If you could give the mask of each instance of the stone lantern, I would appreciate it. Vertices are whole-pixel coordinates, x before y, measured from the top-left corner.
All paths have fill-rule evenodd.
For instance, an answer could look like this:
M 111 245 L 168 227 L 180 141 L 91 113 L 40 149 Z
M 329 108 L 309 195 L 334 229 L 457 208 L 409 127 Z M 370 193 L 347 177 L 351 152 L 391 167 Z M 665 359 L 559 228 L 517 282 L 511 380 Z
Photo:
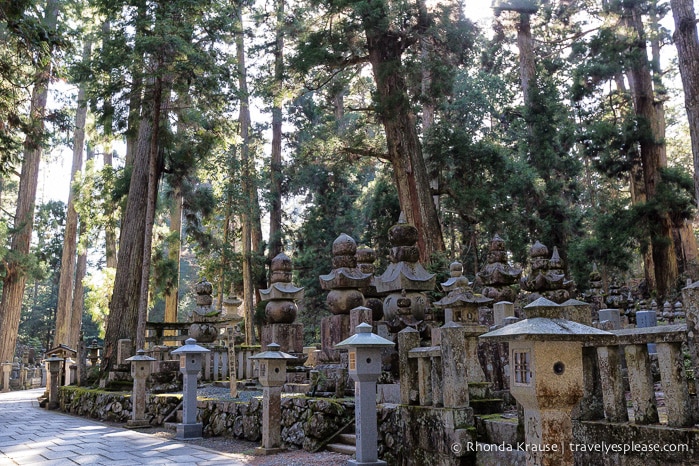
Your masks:
M 124 360 L 131 362 L 131 374 L 134 380 L 132 395 L 132 419 L 127 422 L 127 427 L 133 428 L 148 427 L 149 423 L 145 418 L 146 392 L 146 379 L 151 373 L 151 362 L 156 359 L 145 355 L 144 349 L 139 349 L 136 355 Z
M 61 363 L 64 361 L 62 357 L 53 356 L 44 360 L 48 363 L 48 368 L 50 373 L 49 398 L 47 406 L 48 409 L 55 409 L 59 406 L 58 398 L 59 374 L 61 370 Z
M 93 368 L 97 366 L 97 362 L 99 358 L 99 350 L 103 348 L 97 344 L 97 340 L 93 339 L 90 346 L 85 347 L 89 351 L 88 358 L 90 361 Z
M 583 342 L 602 337 L 612 337 L 611 333 L 561 318 L 563 307 L 545 298 L 539 298 L 524 308 L 529 318 L 484 334 L 481 338 L 493 341 L 509 343 L 510 378 L 510 392 L 523 407 L 525 423 L 526 465 L 535 466 L 574 465 L 573 454 L 567 446 L 573 441 L 571 413 L 584 395 Z
M 385 465 L 384 461 L 378 459 L 377 438 L 378 440 L 376 398 L 376 385 L 382 369 L 381 354 L 383 348 L 392 348 L 394 343 L 371 332 L 372 326 L 364 322 L 356 326 L 356 333 L 345 340 L 335 345 L 335 349 L 348 349 L 349 372 L 350 376 L 355 382 L 356 460 L 351 460 L 346 464 L 353 465 Z
M 177 425 L 177 429 L 176 438 L 182 440 L 202 438 L 202 423 L 196 423 L 197 413 L 197 376 L 202 368 L 202 360 L 204 354 L 211 351 L 196 344 L 196 339 L 190 338 L 186 340 L 184 345 L 172 352 L 173 355 L 180 356 L 180 370 L 183 375 L 183 422 Z
M 298 359 L 293 356 L 280 350 L 281 346 L 273 342 L 267 345 L 268 350 L 250 357 L 259 361 L 259 380 L 263 387 L 262 445 L 256 449 L 261 454 L 273 454 L 281 451 L 281 392 L 286 379 L 286 366 L 288 361 Z

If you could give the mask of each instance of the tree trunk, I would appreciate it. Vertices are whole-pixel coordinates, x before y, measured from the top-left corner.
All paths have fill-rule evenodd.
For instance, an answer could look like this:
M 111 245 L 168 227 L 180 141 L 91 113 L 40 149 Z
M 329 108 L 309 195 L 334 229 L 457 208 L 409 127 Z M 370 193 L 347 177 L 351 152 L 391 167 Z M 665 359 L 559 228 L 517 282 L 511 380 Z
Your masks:
M 695 200 L 699 205 L 699 39 L 697 31 L 697 20 L 692 0 L 670 0 L 675 24 L 675 30 L 673 37 L 677 50 L 678 55 L 679 69 L 682 80 L 685 98 L 685 106 L 688 118 L 694 169 Z
M 55 341 L 59 344 L 64 344 L 70 348 L 77 349 L 77 337 L 79 333 L 72 330 L 76 320 L 72 315 L 73 305 L 73 287 L 76 263 L 78 216 L 74 205 L 75 201 L 72 186 L 69 186 L 69 192 L 64 236 L 58 294 Z M 76 174 L 82 169 L 83 161 L 83 149 L 85 138 L 85 126 L 87 111 L 86 91 L 87 83 L 83 82 L 79 87 L 73 145 L 73 153 L 71 173 L 71 183 L 75 181 Z M 83 65 L 87 65 L 90 58 L 92 43 L 88 37 L 84 45 L 82 59 Z M 82 319 L 77 319 L 78 325 Z
M 517 29 L 517 41 L 519 52 L 520 76 L 524 104 L 529 106 L 530 98 L 530 87 L 535 83 L 536 71 L 534 51 L 534 43 L 531 32 L 530 15 L 526 13 L 521 13 Z
M 152 121 L 152 130 L 150 136 L 150 142 L 148 158 L 148 185 L 143 247 L 143 256 L 138 308 L 138 318 L 136 338 L 136 349 L 145 349 L 145 337 L 149 298 L 149 282 L 151 261 L 152 235 L 155 218 L 155 212 L 159 179 L 158 168 L 159 134 L 161 108 L 163 100 L 163 78 L 159 76 L 155 78 L 153 94 Z
M 629 76 L 636 114 L 647 124 L 648 137 L 642 139 L 640 145 L 645 190 L 648 201 L 652 201 L 656 195 L 658 185 L 661 181 L 660 170 L 667 165 L 664 138 L 664 120 L 662 120 L 662 102 L 655 102 L 651 73 L 647 57 L 645 37 L 640 13 L 637 5 L 630 7 L 624 6 L 625 18 L 628 26 L 636 32 L 637 38 L 635 45 L 638 58 L 629 71 Z M 652 220 L 651 231 L 651 243 L 655 272 L 655 276 L 658 296 L 663 299 L 675 289 L 678 276 L 677 260 L 675 254 L 671 220 L 668 212 L 661 212 Z
M 173 194 L 172 204 L 170 210 L 170 230 L 171 234 L 175 238 L 170 242 L 168 253 L 169 259 L 176 262 L 176 275 L 174 283 L 165 289 L 165 307 L 164 322 L 177 322 L 178 318 L 178 300 L 179 286 L 180 266 L 181 232 L 183 208 L 183 196 L 180 187 L 175 187 Z
M 282 109 L 284 70 L 284 0 L 276 0 L 276 31 L 273 100 L 272 113 L 272 140 L 270 170 L 270 218 L 269 251 L 268 260 L 271 261 L 277 254 L 281 253 L 283 248 L 282 241 L 282 152 L 281 148 L 282 138 Z
M 75 278 L 72 305 L 72 311 L 71 316 L 72 320 L 71 329 L 71 341 L 79 341 L 80 332 L 84 307 L 84 289 L 83 280 L 87 272 L 87 243 L 82 247 L 78 246 L 78 255 L 75 273 Z M 89 162 L 95 156 L 88 143 L 86 153 L 86 161 Z M 81 223 L 78 237 L 79 239 L 78 243 L 80 244 L 80 239 L 85 237 L 86 233 L 84 224 Z
M 253 203 L 252 198 L 255 193 L 254 179 L 252 177 L 252 164 L 249 149 L 249 135 L 250 121 L 249 98 L 247 83 L 247 74 L 245 62 L 245 50 L 244 45 L 242 4 L 239 4 L 237 20 L 241 31 L 236 38 L 236 42 L 238 62 L 238 78 L 240 98 L 240 108 L 239 121 L 241 136 L 241 156 L 242 176 L 241 185 L 243 193 L 243 200 L 241 212 L 241 219 L 242 229 L 241 238 L 242 246 L 243 304 L 245 323 L 245 337 L 247 346 L 255 343 L 254 324 L 254 312 L 252 266 L 251 262 L 252 256 L 252 213 Z
M 42 141 L 44 133 L 44 122 L 48 90 L 52 67 L 51 52 L 42 59 L 35 78 L 30 109 L 30 114 L 32 125 L 25 139 L 13 233 L 10 248 L 15 258 L 8 261 L 3 281 L 2 298 L 0 302 L 0 362 L 12 361 L 15 349 L 21 312 L 21 306 L 26 279 L 26 275 L 20 262 L 22 257 L 29 253 L 32 233 L 39 167 L 42 153 Z M 59 0 L 47 0 L 44 22 L 46 31 L 53 33 L 56 29 L 60 4 Z
M 111 96 L 106 96 L 104 106 L 104 134 L 105 142 L 104 146 L 103 163 L 105 168 L 113 168 L 112 137 L 113 139 L 113 118 L 114 108 L 112 102 Z M 112 220 L 114 215 L 110 212 L 107 216 L 107 221 L 105 227 L 105 245 L 106 267 L 116 269 L 117 265 L 116 242 L 116 225 Z M 110 23 L 107 19 L 102 25 L 103 43 L 103 47 L 107 45 L 106 42 L 110 34 Z
M 138 309 L 141 284 L 144 247 L 147 204 L 149 193 L 149 164 L 151 148 L 151 137 L 154 130 L 152 117 L 154 104 L 151 99 L 143 99 L 144 115 L 139 126 L 139 135 L 134 160 L 126 206 L 123 217 L 118 254 L 118 267 L 116 272 L 113 293 L 110 303 L 110 310 L 106 328 L 104 362 L 102 369 L 103 376 L 116 365 L 116 352 L 118 340 L 127 338 L 134 339 L 137 333 Z
M 445 251 L 445 247 L 438 215 L 431 194 L 429 181 L 416 126 L 416 118 L 409 101 L 405 80 L 401 70 L 401 57 L 404 45 L 400 38 L 375 21 L 377 14 L 363 18 L 370 62 L 377 90 L 377 100 L 378 116 L 384 127 L 388 152 L 387 156 L 392 165 L 401 207 L 408 221 L 418 229 L 418 245 L 421 261 L 428 263 L 434 254 Z

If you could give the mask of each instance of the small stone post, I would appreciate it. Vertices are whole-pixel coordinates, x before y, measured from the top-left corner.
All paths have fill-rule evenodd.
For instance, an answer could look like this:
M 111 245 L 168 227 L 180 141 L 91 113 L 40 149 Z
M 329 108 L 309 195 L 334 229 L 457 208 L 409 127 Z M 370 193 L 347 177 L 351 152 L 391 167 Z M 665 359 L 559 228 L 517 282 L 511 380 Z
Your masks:
M 190 338 L 185 341 L 185 345 L 173 351 L 172 354 L 180 356 L 180 370 L 183 375 L 183 422 L 177 425 L 177 429 L 176 438 L 182 440 L 197 439 L 202 437 L 202 423 L 197 423 L 197 377 L 202 368 L 202 355 L 211 351 L 196 344 L 196 339 Z
M 10 390 L 10 373 L 12 369 L 12 363 L 8 362 L 4 362 L 6 363 L 2 363 L 3 383 L 3 388 L 2 392 L 9 392 Z
M 59 406 L 58 397 L 59 379 L 59 375 L 61 368 L 61 363 L 63 362 L 63 358 L 53 356 L 45 360 L 49 363 L 50 378 L 49 391 L 48 389 L 49 396 L 49 400 L 47 404 L 47 410 L 55 409 Z
M 378 435 L 376 401 L 376 389 L 377 381 L 381 373 L 381 349 L 393 347 L 394 343 L 377 335 L 373 334 L 371 325 L 363 323 L 356 327 L 356 333 L 349 338 L 337 344 L 334 349 L 348 349 L 349 372 L 351 377 L 355 382 L 356 459 L 349 460 L 347 465 L 360 465 L 364 466 L 385 465 L 384 461 L 378 459 Z
M 151 424 L 145 419 L 146 391 L 146 380 L 151 372 L 151 362 L 156 359 L 145 355 L 144 349 L 139 349 L 136 356 L 125 359 L 131 363 L 131 374 L 134 380 L 132 395 L 132 419 L 127 422 L 127 428 L 136 428 L 147 427 Z
M 286 365 L 289 360 L 296 360 L 297 358 L 289 354 L 280 351 L 280 345 L 273 342 L 267 345 L 267 351 L 250 357 L 259 361 L 259 380 L 263 387 L 262 445 L 256 449 L 256 453 L 264 455 L 274 454 L 281 451 L 281 396 L 282 388 L 286 380 Z

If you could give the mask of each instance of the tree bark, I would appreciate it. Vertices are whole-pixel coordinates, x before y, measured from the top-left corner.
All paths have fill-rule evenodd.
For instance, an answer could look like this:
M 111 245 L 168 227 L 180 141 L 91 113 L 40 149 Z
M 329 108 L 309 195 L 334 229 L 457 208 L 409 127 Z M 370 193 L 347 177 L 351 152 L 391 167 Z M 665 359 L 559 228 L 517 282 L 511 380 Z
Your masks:
M 272 116 L 272 139 L 270 169 L 270 220 L 269 251 L 268 260 L 270 261 L 278 254 L 282 252 L 282 182 L 282 152 L 281 148 L 282 138 L 282 116 L 284 68 L 284 0 L 276 0 L 276 30 L 273 95 Z
M 151 116 L 153 103 L 151 99 L 143 99 L 144 117 L 140 121 L 137 148 L 135 154 L 126 206 L 123 217 L 118 254 L 118 267 L 116 272 L 113 292 L 109 307 L 110 311 L 106 326 L 104 363 L 101 369 L 103 375 L 112 369 L 116 363 L 116 352 L 118 340 L 127 338 L 134 339 L 137 333 L 138 311 L 141 284 L 144 247 L 147 204 L 149 193 L 149 163 L 151 148 L 151 137 L 154 130 Z
M 648 137 L 642 138 L 640 148 L 645 190 L 648 201 L 652 201 L 656 195 L 658 186 L 661 181 L 661 168 L 666 167 L 667 163 L 664 139 L 664 122 L 661 109 L 663 104 L 655 100 L 643 26 L 638 6 L 624 6 L 625 21 L 636 34 L 635 46 L 638 58 L 629 71 L 629 75 L 636 113 L 647 126 Z M 675 289 L 678 276 L 678 269 L 672 232 L 673 228 L 672 222 L 667 212 L 659 212 L 651 227 L 651 239 L 657 291 L 659 297 L 663 299 Z
M 240 27 L 240 32 L 236 38 L 236 43 L 238 63 L 238 79 L 240 98 L 240 106 L 239 121 L 241 141 L 240 151 L 241 155 L 242 177 L 241 184 L 244 198 L 242 203 L 241 216 L 242 231 L 241 235 L 242 249 L 243 301 L 245 324 L 245 338 L 247 346 L 256 343 L 254 329 L 254 312 L 252 266 L 251 262 L 252 256 L 252 216 L 253 202 L 252 198 L 255 194 L 255 184 L 252 175 L 252 166 L 249 150 L 249 134 L 250 122 L 249 97 L 247 83 L 247 74 L 245 62 L 245 48 L 243 30 L 243 21 L 242 4 L 239 4 L 237 21 Z
M 145 337 L 149 298 L 149 282 L 151 261 L 152 235 L 155 218 L 155 212 L 159 179 L 158 168 L 159 135 L 161 108 L 163 100 L 163 78 L 159 76 L 155 78 L 152 106 L 152 130 L 150 136 L 150 141 L 148 157 L 148 175 L 147 198 L 143 247 L 143 257 L 138 309 L 138 318 L 136 338 L 136 349 L 145 349 Z
M 176 262 L 176 275 L 174 283 L 165 289 L 165 309 L 164 322 L 177 322 L 178 318 L 178 300 L 179 286 L 180 266 L 181 232 L 183 208 L 183 197 L 180 187 L 175 187 L 173 194 L 172 204 L 170 210 L 170 231 L 174 238 L 170 243 L 168 253 L 169 259 Z
M 520 76 L 524 104 L 529 106 L 530 98 L 530 90 L 531 86 L 535 81 L 536 75 L 536 71 L 534 51 L 534 43 L 531 32 L 530 15 L 526 13 L 520 13 L 520 20 L 517 27 L 517 41 L 519 52 Z
M 685 99 L 685 104 L 688 120 L 694 168 L 695 201 L 699 204 L 699 38 L 697 30 L 697 20 L 692 0 L 670 0 L 675 24 L 675 30 L 673 37 L 677 49 L 680 75 L 682 80 Z
M 418 229 L 418 245 L 421 261 L 428 263 L 434 254 L 445 251 L 445 247 L 438 215 L 432 197 L 427 172 L 417 131 L 416 118 L 409 101 L 406 83 L 402 72 L 401 57 L 404 50 L 404 42 L 400 36 L 387 29 L 377 18 L 383 16 L 378 12 L 373 12 L 363 18 L 369 57 L 377 90 L 377 112 L 385 131 L 388 151 L 387 156 L 392 165 L 401 207 L 408 221 Z
M 77 350 L 77 338 L 79 331 L 73 331 L 73 327 L 76 323 L 76 319 L 72 317 L 74 280 L 76 261 L 78 225 L 78 216 L 74 205 L 75 201 L 72 186 L 69 189 L 66 221 L 64 233 L 64 244 L 62 252 L 61 267 L 58 291 L 56 322 L 55 342 Z M 86 89 L 87 83 L 83 82 L 79 86 L 73 145 L 73 153 L 71 173 L 71 185 L 75 180 L 77 173 L 82 170 L 83 160 L 83 148 L 85 140 L 85 127 L 87 112 Z M 82 61 L 85 66 L 89 61 L 92 45 L 92 40 L 88 36 L 84 45 Z M 77 319 L 78 327 L 82 319 Z
M 29 253 L 32 233 L 39 167 L 42 153 L 42 141 L 44 133 L 44 121 L 48 91 L 52 67 L 51 52 L 41 59 L 41 68 L 37 70 L 32 96 L 30 111 L 32 126 L 25 139 L 13 233 L 10 247 L 15 256 L 6 265 L 6 274 L 3 281 L 2 298 L 0 302 L 0 362 L 12 361 L 15 349 L 21 312 L 21 306 L 26 280 L 26 274 L 20 262 L 21 258 Z M 59 0 L 47 0 L 44 22 L 47 31 L 53 33 L 56 29 L 60 5 Z
M 71 325 L 71 341 L 79 341 L 84 307 L 84 289 L 83 280 L 87 272 L 87 246 L 85 243 L 84 247 L 78 247 L 78 255 L 75 273 L 74 289 L 72 302 Z M 86 161 L 88 162 L 94 158 L 93 152 L 88 144 L 86 152 Z M 80 238 L 84 238 L 86 234 L 84 223 L 80 223 L 79 239 L 78 244 L 80 244 Z
M 114 108 L 112 102 L 111 96 L 106 96 L 104 106 L 104 136 L 105 142 L 104 146 L 103 163 L 105 168 L 113 168 L 112 137 L 113 139 L 113 116 Z M 111 212 L 108 213 L 105 228 L 105 258 L 107 267 L 116 269 L 117 265 L 116 242 L 116 226 Z M 106 46 L 106 42 L 110 34 L 110 23 L 108 19 L 102 24 L 103 46 Z

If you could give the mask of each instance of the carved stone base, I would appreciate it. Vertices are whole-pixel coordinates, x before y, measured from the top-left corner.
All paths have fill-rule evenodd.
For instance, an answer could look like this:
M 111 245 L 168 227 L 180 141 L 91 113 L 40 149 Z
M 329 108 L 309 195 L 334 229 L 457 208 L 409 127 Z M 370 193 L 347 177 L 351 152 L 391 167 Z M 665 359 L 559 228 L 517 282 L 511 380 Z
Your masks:
M 273 342 L 279 344 L 281 352 L 292 353 L 303 353 L 303 324 L 299 323 L 286 324 L 278 323 L 263 326 L 262 331 L 262 350 L 266 351 L 267 345 Z

